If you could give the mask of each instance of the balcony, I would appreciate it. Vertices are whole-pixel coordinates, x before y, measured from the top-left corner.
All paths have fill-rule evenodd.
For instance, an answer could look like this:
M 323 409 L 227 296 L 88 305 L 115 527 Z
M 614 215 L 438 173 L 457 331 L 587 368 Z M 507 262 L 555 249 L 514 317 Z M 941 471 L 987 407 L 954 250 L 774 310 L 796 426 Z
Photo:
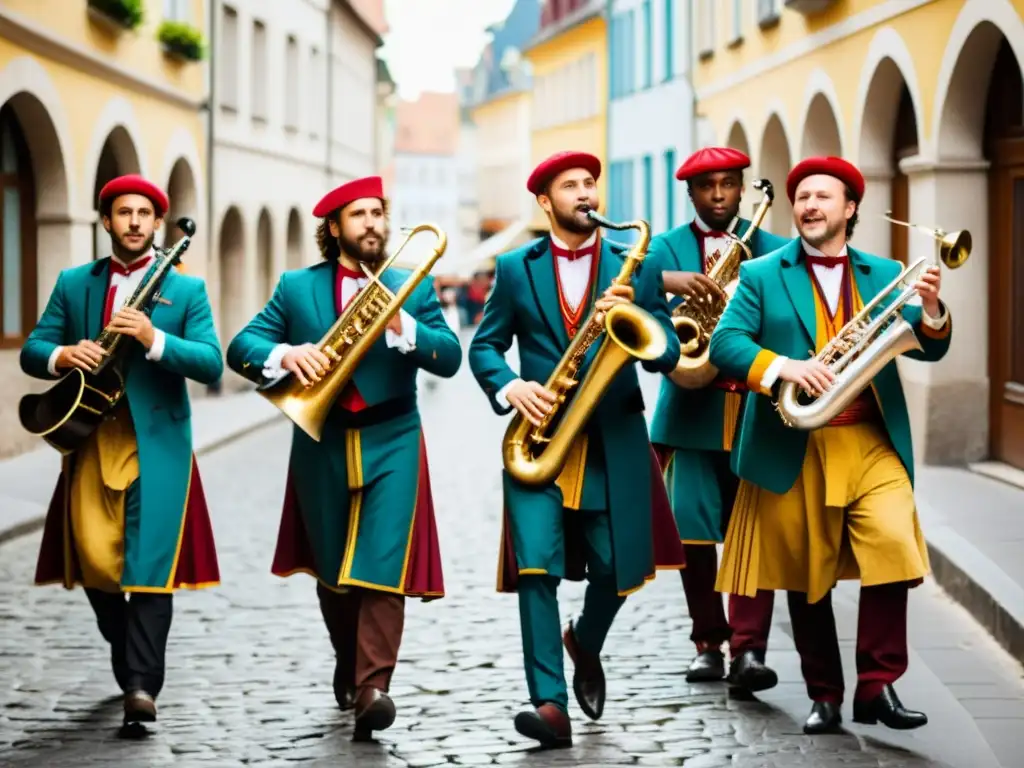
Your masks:
M 837 0 L 784 0 L 784 4 L 785 8 L 807 15 L 812 15 L 823 12 L 837 3 Z

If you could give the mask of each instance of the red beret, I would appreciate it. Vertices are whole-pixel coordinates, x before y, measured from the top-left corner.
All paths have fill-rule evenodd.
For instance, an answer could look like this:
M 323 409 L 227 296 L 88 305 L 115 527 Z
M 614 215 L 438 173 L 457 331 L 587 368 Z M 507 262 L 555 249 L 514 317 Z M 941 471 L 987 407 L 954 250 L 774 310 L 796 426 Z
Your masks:
M 356 200 L 364 198 L 375 198 L 384 199 L 382 178 L 378 176 L 372 176 L 351 181 L 338 187 L 324 196 L 317 204 L 313 211 L 314 217 L 324 217 L 333 212 Z
M 734 170 L 742 170 L 750 166 L 750 159 L 744 152 L 728 147 L 707 147 L 699 150 L 690 156 L 679 168 L 676 173 L 677 180 L 684 181 L 706 173 Z
M 835 177 L 850 187 L 854 193 L 858 202 L 863 198 L 865 187 L 865 180 L 861 173 L 855 166 L 844 159 L 832 156 L 826 157 L 813 157 L 805 159 L 796 165 L 790 172 L 787 178 L 787 192 L 790 202 L 794 201 L 797 187 L 802 180 L 812 175 L 822 174 Z
M 586 152 L 564 151 L 556 153 L 539 163 L 530 175 L 527 184 L 528 191 L 535 196 L 543 193 L 546 185 L 556 176 L 564 171 L 574 168 L 582 168 L 591 173 L 596 181 L 601 175 L 601 161 L 595 156 Z
M 138 175 L 132 174 L 118 177 L 107 183 L 100 191 L 99 198 L 101 203 L 126 194 L 137 194 L 147 197 L 155 206 L 157 215 L 162 217 L 169 209 L 169 201 L 167 195 L 157 186 Z

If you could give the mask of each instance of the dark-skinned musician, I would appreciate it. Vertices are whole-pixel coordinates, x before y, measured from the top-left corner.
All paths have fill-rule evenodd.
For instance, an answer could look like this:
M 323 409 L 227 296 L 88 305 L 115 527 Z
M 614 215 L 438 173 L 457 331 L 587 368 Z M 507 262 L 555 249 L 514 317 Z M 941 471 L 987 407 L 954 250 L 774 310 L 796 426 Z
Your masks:
M 686 550 L 687 566 L 681 573 L 697 653 L 686 672 L 688 682 L 720 681 L 726 674 L 722 645 L 728 640 L 731 660 L 729 684 L 750 691 L 768 690 L 778 682 L 776 673 L 764 664 L 775 594 L 765 590 L 752 597 L 733 595 L 729 597 L 729 615 L 727 621 L 721 594 L 715 591 L 718 563 L 716 546 L 724 537 L 739 481 L 730 468 L 731 452 L 746 389 L 745 383 L 720 373 L 708 386 L 698 389 L 681 388 L 667 377 L 663 379 L 651 427 L 652 440 L 658 452 L 677 525 Z M 726 147 L 711 147 L 698 150 L 681 165 L 675 176 L 686 183 L 696 213 L 692 221 L 653 238 L 649 256 L 662 266 L 665 289 L 679 298 L 670 302 L 673 309 L 688 298 L 723 294 L 721 288 L 706 275 L 719 256 L 730 246 L 729 233 L 741 238 L 752 224 L 739 215 L 743 189 L 743 172 L 751 163 L 745 153 Z M 781 247 L 787 241 L 761 229 L 754 232 L 748 244 L 755 258 Z
M 640 589 L 661 568 L 681 569 L 685 561 L 648 437 L 635 365 L 628 365 L 610 385 L 575 444 L 559 477 L 547 486 L 528 486 L 504 471 L 504 517 L 499 566 L 499 592 L 518 592 L 525 670 L 532 708 L 516 715 L 517 732 L 549 748 L 570 746 L 573 741 L 563 663 L 563 646 L 576 666 L 572 687 L 581 710 L 594 721 L 602 716 L 606 687 L 600 653 L 615 616 L 628 595 Z M 623 266 L 626 248 L 601 238 L 596 225 L 585 213 L 599 206 L 597 182 L 602 167 L 597 157 L 581 152 L 560 152 L 537 165 L 526 185 L 548 217 L 552 233 L 497 258 L 494 285 L 469 351 L 470 367 L 497 414 L 516 410 L 533 425 L 539 423 L 556 398 L 544 385 L 592 308 L 602 313 L 618 303 L 633 301 L 650 312 L 668 333 L 668 348 L 660 358 L 643 363 L 650 371 L 668 371 L 678 358 L 678 343 L 669 323 L 668 309 L 658 273 L 642 263 L 628 287 L 610 285 Z M 561 579 L 581 580 L 588 579 L 582 612 L 561 635 L 557 590 Z M 514 341 L 518 343 L 520 371 L 515 373 L 504 358 Z M 588 361 L 576 377 L 586 376 Z
M 321 611 L 336 657 L 333 686 L 341 710 L 355 709 L 354 739 L 364 740 L 393 724 L 397 710 L 388 692 L 403 635 L 406 596 L 430 601 L 445 595 L 425 446 L 416 396 L 416 380 L 419 369 L 448 379 L 456 373 L 463 359 L 458 339 L 445 322 L 431 277 L 422 280 L 357 367 L 352 380 L 336 399 L 318 443 L 296 426 L 294 431 L 284 505 L 272 572 L 283 577 L 302 571 L 315 576 Z M 268 304 L 230 343 L 226 357 L 230 368 L 259 381 L 288 371 L 304 384 L 315 385 L 329 375 L 333 360 L 316 345 L 368 282 L 363 266 L 377 272 L 387 255 L 388 211 L 380 176 L 350 181 L 327 194 L 312 211 L 321 221 L 316 237 L 323 259 L 319 265 L 283 273 Z M 378 279 L 395 294 L 412 272 L 391 266 Z
M 926 724 L 926 714 L 905 709 L 892 686 L 908 665 L 906 627 L 908 591 L 929 572 L 928 558 L 913 494 L 913 455 L 909 417 L 895 358 L 889 362 L 851 404 L 819 430 L 787 428 L 773 404 L 781 382 L 791 382 L 817 397 L 836 381 L 832 370 L 807 352 L 823 348 L 863 306 L 880 294 L 901 272 L 903 264 L 849 247 L 866 185 L 860 170 L 840 157 L 813 157 L 800 162 L 788 175 L 787 188 L 799 237 L 771 255 L 743 264 L 738 288 L 711 339 L 711 361 L 725 373 L 746 381 L 751 392 L 735 452 L 734 468 L 742 480 L 727 535 L 717 587 L 726 593 L 752 596 L 762 589 L 786 589 L 794 639 L 812 708 L 803 728 L 809 734 L 839 731 L 845 684 L 830 592 L 839 579 L 861 580 L 856 647 L 857 684 L 853 704 L 853 720 L 868 724 L 881 722 L 894 729 L 912 729 Z M 921 300 L 901 310 L 921 345 L 906 356 L 928 362 L 939 361 L 949 348 L 952 327 L 949 311 L 939 299 L 941 276 L 937 267 L 928 267 L 914 284 Z
M 61 271 L 42 316 L 21 350 L 21 369 L 35 378 L 56 379 L 75 367 L 91 371 L 107 352 L 94 341 L 104 327 L 131 338 L 126 367 L 126 393 L 109 420 L 102 423 L 83 448 L 65 458 L 46 520 L 36 573 L 36 583 L 62 583 L 67 589 L 83 584 L 104 639 L 109 643 L 114 677 L 124 692 L 125 723 L 156 721 L 156 700 L 164 685 L 166 648 L 172 619 L 173 591 L 183 588 L 198 589 L 217 585 L 220 578 L 212 530 L 193 449 L 187 379 L 209 384 L 219 379 L 224 365 L 203 280 L 171 271 L 162 285 L 161 298 L 150 315 L 123 306 L 140 284 L 154 260 L 153 242 L 170 204 L 164 191 L 137 175 L 117 177 L 102 188 L 99 198 L 103 227 L 111 236 L 112 256 Z

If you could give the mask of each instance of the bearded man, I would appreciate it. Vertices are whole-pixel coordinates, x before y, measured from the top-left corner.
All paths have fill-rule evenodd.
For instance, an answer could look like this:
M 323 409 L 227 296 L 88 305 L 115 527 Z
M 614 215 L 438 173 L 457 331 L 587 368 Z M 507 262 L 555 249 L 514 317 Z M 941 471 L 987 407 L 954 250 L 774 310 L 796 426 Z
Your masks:
M 602 717 L 606 687 L 600 654 L 614 618 L 628 596 L 654 577 L 657 568 L 678 570 L 684 566 L 684 553 L 649 439 L 635 365 L 626 365 L 612 381 L 572 448 L 559 478 L 544 486 L 530 486 L 503 472 L 504 511 L 498 591 L 518 593 L 525 671 L 532 708 L 516 715 L 516 731 L 548 748 L 571 746 L 572 739 L 563 666 L 563 644 L 575 666 L 573 689 L 580 708 L 593 721 Z M 627 247 L 600 238 L 596 223 L 586 214 L 599 207 L 600 160 L 587 153 L 562 151 L 539 164 L 526 183 L 550 221 L 551 234 L 497 258 L 494 285 L 468 354 L 473 374 L 499 416 L 515 410 L 530 423 L 539 424 L 557 398 L 544 386 L 592 309 L 602 313 L 619 303 L 633 303 L 649 311 L 663 328 L 669 343 L 661 357 L 642 363 L 647 370 L 665 373 L 674 368 L 680 348 L 671 324 L 660 271 L 641 263 L 628 286 L 613 284 L 625 261 Z M 588 580 L 581 616 L 569 623 L 559 643 L 558 587 L 561 579 L 580 580 Z M 516 374 L 504 359 L 514 340 L 518 342 L 521 371 Z M 582 382 L 595 356 L 591 351 L 575 378 Z
M 173 591 L 218 585 L 219 572 L 211 524 L 194 455 L 186 378 L 209 385 L 221 377 L 223 363 L 205 285 L 201 279 L 170 271 L 161 285 L 161 300 L 149 315 L 124 305 L 155 265 L 154 239 L 170 203 L 162 189 L 137 175 L 117 177 L 100 190 L 99 208 L 104 228 L 111 236 L 112 256 L 61 271 L 43 314 L 21 350 L 21 367 L 27 375 L 53 381 L 75 368 L 92 372 L 108 352 L 94 341 L 102 329 L 126 336 L 125 396 L 80 449 L 63 458 L 62 469 L 46 519 L 35 579 L 37 584 L 61 583 L 67 590 L 83 584 L 102 635 L 109 644 L 114 677 L 124 693 L 125 723 L 156 721 L 156 699 L 164 686 L 166 649 L 172 620 Z
M 334 694 L 341 710 L 355 709 L 355 740 L 365 740 L 394 723 L 397 711 L 388 693 L 403 633 L 405 596 L 431 600 L 445 595 L 423 433 L 415 395 L 418 370 L 447 378 L 455 375 L 463 358 L 459 341 L 444 319 L 431 278 L 422 281 L 361 361 L 327 418 L 319 443 L 296 426 L 294 431 L 282 518 L 272 572 L 283 577 L 302 571 L 315 577 L 321 611 L 335 653 Z M 322 220 L 316 235 L 323 263 L 282 274 L 269 303 L 230 343 L 226 357 L 230 368 L 260 383 L 288 372 L 310 388 L 328 377 L 335 360 L 316 345 L 383 264 L 388 234 L 387 206 L 380 176 L 351 181 L 327 194 L 313 210 Z M 395 294 L 412 273 L 389 267 L 375 278 Z

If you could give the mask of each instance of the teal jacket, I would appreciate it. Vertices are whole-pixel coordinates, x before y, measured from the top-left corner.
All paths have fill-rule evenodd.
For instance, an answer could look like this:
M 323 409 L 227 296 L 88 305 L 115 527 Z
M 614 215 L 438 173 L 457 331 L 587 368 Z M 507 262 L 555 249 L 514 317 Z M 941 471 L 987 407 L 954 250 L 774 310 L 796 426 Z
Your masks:
M 125 339 L 131 345 L 126 370 L 125 391 L 136 434 L 140 472 L 142 525 L 140 545 L 131 549 L 138 557 L 125 563 L 123 581 L 124 586 L 164 586 L 173 568 L 192 470 L 192 446 L 191 413 L 186 384 L 187 378 L 209 385 L 222 376 L 223 360 L 203 280 L 171 271 L 167 276 L 160 292 L 164 301 L 156 304 L 151 315 L 153 326 L 165 332 L 165 347 L 160 361 L 146 360 L 144 348 L 132 339 Z M 19 356 L 23 372 L 38 379 L 55 379 L 46 368 L 55 347 L 75 344 L 84 339 L 95 339 L 100 332 L 107 289 L 110 257 L 62 271 L 39 322 L 26 341 Z
M 335 306 L 336 261 L 324 262 L 314 266 L 283 273 L 271 298 L 264 308 L 230 343 L 227 352 L 227 362 L 230 368 L 255 382 L 261 382 L 264 363 L 275 346 L 281 343 L 296 345 L 319 342 L 339 317 Z M 445 321 L 431 278 L 427 277 L 415 288 L 402 308 L 417 321 L 415 349 L 405 354 L 387 346 L 383 333 L 354 371 L 353 381 L 366 403 L 371 406 L 415 393 L 417 371 L 421 368 L 440 377 L 453 377 L 461 365 L 462 353 L 458 338 Z M 395 293 L 412 273 L 408 269 L 388 268 L 381 277 L 381 283 Z
M 816 321 L 813 284 L 805 263 L 801 240 L 795 239 L 782 249 L 742 265 L 739 285 L 711 339 L 710 359 L 723 373 L 747 382 L 750 389 L 737 444 L 733 450 L 732 467 L 739 476 L 774 493 L 784 493 L 794 484 L 802 467 L 808 439 L 807 431 L 787 428 L 775 410 L 772 393 L 763 391 L 760 383 L 766 369 L 777 355 L 799 360 L 808 359 L 808 349 L 815 349 Z M 910 423 L 896 360 L 892 360 L 874 379 L 873 385 L 890 439 L 913 483 L 913 456 Z M 866 305 L 901 272 L 902 263 L 849 249 L 850 263 L 860 297 Z M 952 320 L 949 316 L 944 327 L 935 331 L 922 323 L 922 308 L 918 306 L 905 306 L 902 315 L 912 326 L 923 349 L 907 353 L 908 357 L 928 362 L 938 361 L 946 354 L 951 340 Z
M 662 381 L 651 425 L 651 438 L 654 443 L 681 449 L 702 450 L 722 450 L 724 437 L 725 391 L 710 385 L 701 389 L 682 389 L 665 376 Z M 702 259 L 697 239 L 688 223 L 652 238 L 648 257 L 664 271 L 702 272 Z M 752 235 L 749 244 L 753 257 L 758 257 L 782 247 L 789 241 L 758 228 Z M 740 218 L 735 233 L 741 237 L 749 230 L 750 221 Z M 685 302 L 685 298 L 673 297 L 669 307 L 673 309 Z

